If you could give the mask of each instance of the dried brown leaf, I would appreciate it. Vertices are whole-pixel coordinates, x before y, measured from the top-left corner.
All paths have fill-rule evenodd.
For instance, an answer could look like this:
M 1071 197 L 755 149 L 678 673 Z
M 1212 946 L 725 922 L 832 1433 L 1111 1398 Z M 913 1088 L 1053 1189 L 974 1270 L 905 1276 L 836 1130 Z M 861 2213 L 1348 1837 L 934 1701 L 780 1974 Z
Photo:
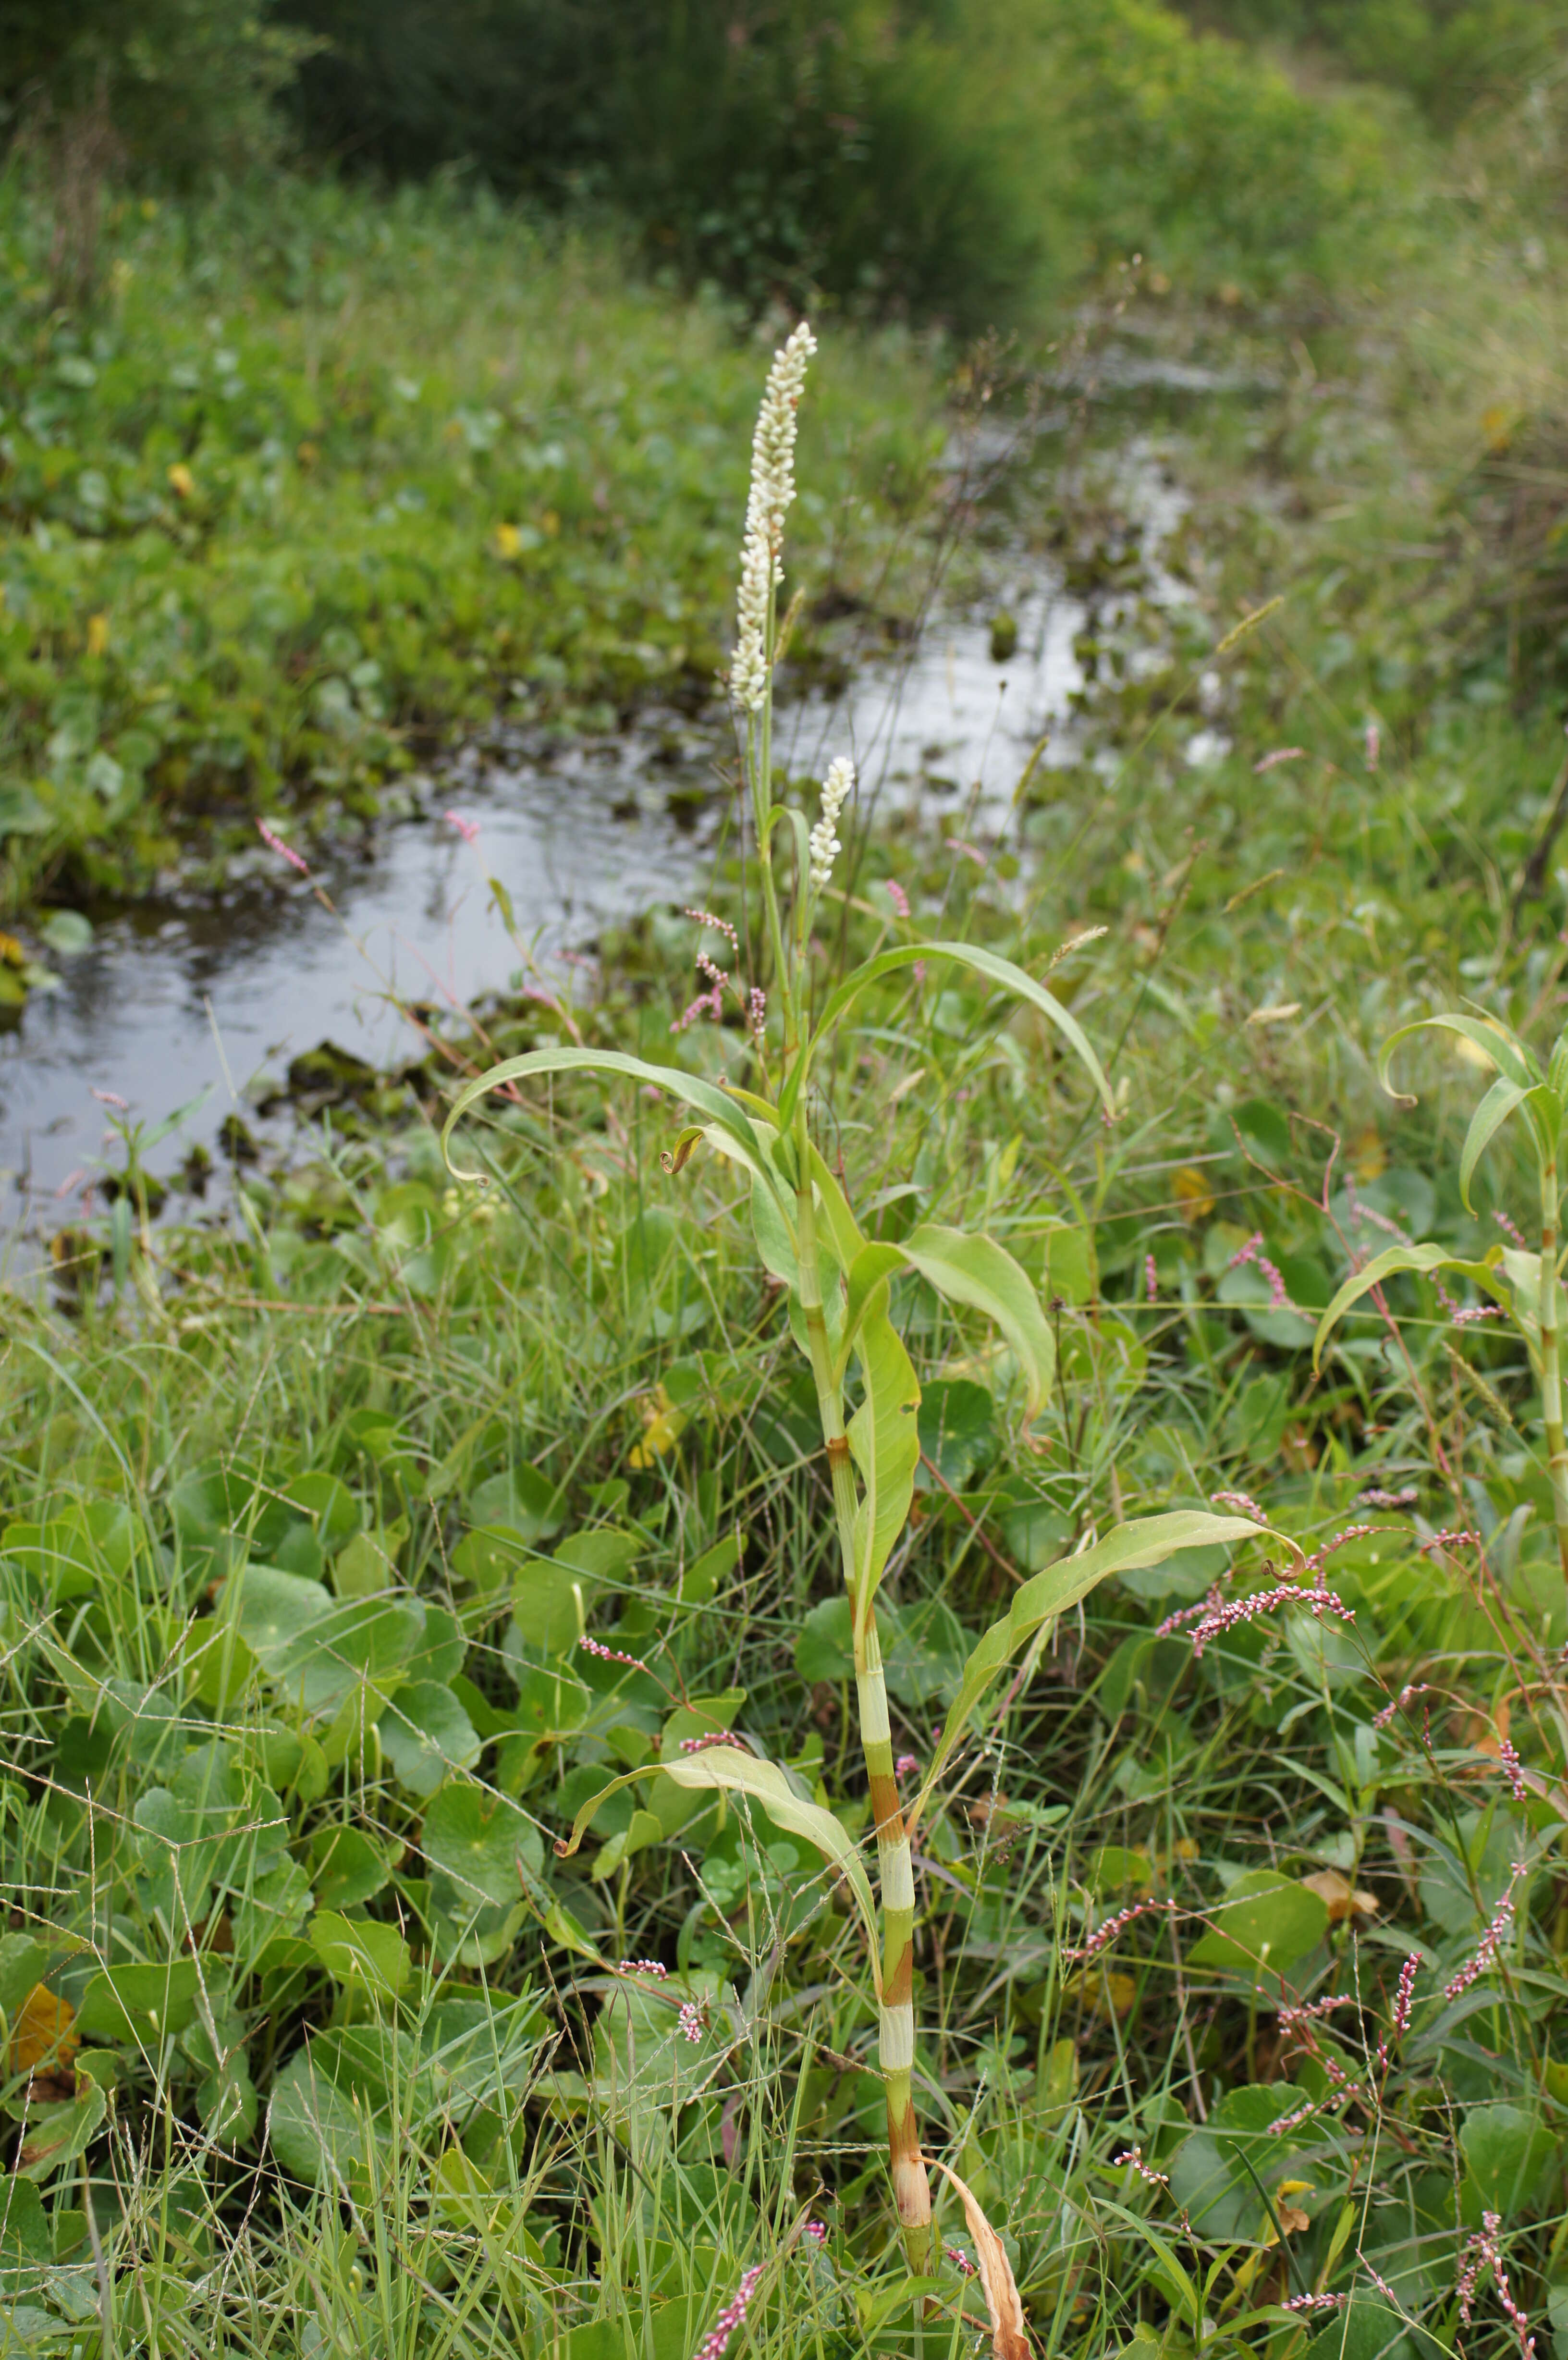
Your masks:
M 1032 2360 L 1018 2290 L 1003 2245 L 971 2191 L 951 2168 L 936 2160 L 935 2165 L 957 2192 L 963 2204 L 990 2318 L 994 2360 Z
M 1318 1895 L 1325 1903 L 1331 1923 L 1339 1923 L 1353 1915 L 1365 1918 L 1378 1915 L 1380 1905 L 1377 1896 L 1362 1888 L 1353 1888 L 1343 1874 L 1332 1869 L 1324 1869 L 1307 1875 L 1301 1880 L 1304 1886 Z

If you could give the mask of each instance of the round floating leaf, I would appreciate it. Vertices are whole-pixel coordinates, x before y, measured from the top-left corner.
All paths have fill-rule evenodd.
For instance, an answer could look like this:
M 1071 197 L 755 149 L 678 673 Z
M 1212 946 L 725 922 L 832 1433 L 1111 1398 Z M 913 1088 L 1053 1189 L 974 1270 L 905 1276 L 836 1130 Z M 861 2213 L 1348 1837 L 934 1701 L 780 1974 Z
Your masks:
M 524 1811 L 507 1797 L 493 1794 L 471 1779 L 452 1780 L 430 1798 L 420 1844 L 430 1866 L 443 1873 L 470 1908 L 484 1903 L 508 1904 L 517 1901 L 527 1879 L 538 1880 L 543 1869 L 543 1846 L 539 1831 Z
M 800 1677 L 809 1683 L 822 1682 L 837 1684 L 853 1677 L 852 1610 L 848 1598 L 841 1595 L 821 1602 L 807 1614 L 795 1644 L 795 1666 Z
M 1189 1963 L 1195 1967 L 1236 1972 L 1251 1980 L 1289 1968 L 1318 1945 L 1328 1928 L 1329 1912 L 1321 1896 L 1298 1882 L 1265 1870 L 1244 1873 L 1210 1913 L 1214 1924 L 1189 1953 Z
M 312 1470 L 295 1478 L 286 1488 L 282 1497 L 310 1522 L 324 1554 L 332 1555 L 357 1533 L 363 1521 L 360 1506 L 340 1478 L 327 1471 Z
M 247 1566 L 238 1579 L 238 1628 L 247 1645 L 269 1672 L 275 1671 L 289 1651 L 328 1612 L 332 1601 L 321 1584 L 261 1566 Z
M 417 1795 L 432 1795 L 452 1771 L 470 1768 L 481 1753 L 481 1742 L 452 1688 L 429 1680 L 415 1680 L 399 1689 L 377 1725 L 384 1751 L 401 1786 Z
M 97 1973 L 89 1982 L 79 2010 L 78 2027 L 84 2037 L 99 2039 L 127 2040 L 156 2044 L 162 2037 L 180 2033 L 193 2019 L 204 1988 L 210 2000 L 223 1982 L 210 1955 L 200 1961 L 190 1958 L 159 1963 L 118 1964 Z
M 380 1998 L 395 1998 L 407 1984 L 411 1970 L 409 1948 L 396 1928 L 366 1920 L 351 1920 L 334 1912 L 321 1911 L 307 1927 L 307 1938 L 328 1971 L 338 1983 L 361 1984 Z
M 362 1905 L 383 1888 L 392 1871 L 384 1849 L 359 1830 L 340 1825 L 317 1829 L 311 1838 L 312 1882 L 319 1906 L 329 1912 L 341 1912 Z

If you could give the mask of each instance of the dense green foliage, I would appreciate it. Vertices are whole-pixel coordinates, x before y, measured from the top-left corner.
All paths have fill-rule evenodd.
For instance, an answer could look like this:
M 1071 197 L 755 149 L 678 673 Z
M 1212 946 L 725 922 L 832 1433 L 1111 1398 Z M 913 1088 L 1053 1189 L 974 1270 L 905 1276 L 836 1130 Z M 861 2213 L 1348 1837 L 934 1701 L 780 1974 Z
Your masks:
M 855 1007 L 806 1108 L 811 1136 L 872 1236 L 973 1226 L 1007 1244 L 1049 1319 L 1056 1380 L 1042 1405 L 992 1327 L 899 1267 L 891 1305 L 920 1378 L 915 1513 L 887 1570 L 886 1676 L 905 1800 L 937 1754 L 971 1644 L 1032 1578 L 1143 1516 L 1244 1494 L 1319 1561 L 1319 1613 L 1275 1588 L 1279 1541 L 1137 1567 L 1042 1632 L 936 1789 L 915 1843 L 916 2094 L 927 2137 L 1000 2229 L 1038 2348 L 1053 2360 L 1519 2360 L 1568 2344 L 1565 1599 L 1547 1462 L 1539 1178 L 1517 1121 L 1460 1185 L 1460 1141 L 1519 1033 L 1547 1059 L 1568 1015 L 1568 870 L 1549 829 L 1563 757 L 1562 131 L 1548 104 L 1391 196 L 1367 108 L 1320 104 L 1135 0 L 1107 12 L 980 18 L 972 62 L 1046 251 L 1103 260 L 1147 245 L 1149 300 L 1068 346 L 1041 430 L 977 507 L 940 501 L 941 347 L 834 323 L 804 421 L 789 587 L 909 606 L 942 522 L 965 524 L 972 582 L 1003 585 L 1050 563 L 1085 608 L 1081 762 L 1031 770 L 1004 823 L 857 834 L 813 930 L 818 986 L 915 926 L 1013 957 L 1070 1008 L 1107 1067 L 1114 1122 L 1050 1027 L 961 968 L 888 971 Z M 866 1941 L 852 1902 L 786 1825 L 669 1777 L 683 1742 L 735 1732 L 870 1856 L 845 1610 L 815 1404 L 733 1166 L 686 1138 L 668 1098 L 530 1083 L 460 1134 L 490 1185 L 454 1184 L 437 1143 L 455 1071 L 570 1044 L 755 1086 L 746 1026 L 683 1023 L 698 932 L 657 908 L 562 992 L 451 1016 L 420 1064 L 321 1108 L 284 1166 L 237 1171 L 198 1219 L 151 1221 L 136 1143 L 112 1193 L 7 1293 L 0 1377 L 1 2339 L 47 2360 L 688 2360 L 742 2284 L 731 2360 L 955 2355 L 983 2328 L 957 2199 L 939 2192 L 944 2258 L 911 2286 L 889 2220 Z M 546 234 L 487 200 L 278 184 L 183 204 L 128 191 L 62 261 L 46 162 L 0 191 L 0 790 L 12 892 L 93 893 L 226 840 L 279 798 L 361 818 L 426 738 L 505 707 L 567 728 L 657 694 L 697 702 L 722 656 L 761 355 L 742 309 L 630 284 L 607 238 Z M 1129 435 L 1188 503 L 1154 553 L 1129 511 Z M 757 881 L 722 859 L 712 890 L 772 996 Z M 1379 1087 L 1389 1035 L 1464 1004 L 1475 1032 L 1406 1042 Z M 1095 398 L 1172 360 L 1203 396 Z M 1312 1359 L 1322 1313 L 1387 1250 L 1382 1296 L 1359 1295 Z M 627 1770 L 580 1854 L 557 1856 L 581 1808 Z M 923 26 L 936 103 L 952 25 Z
M 1308 101 L 1273 67 L 1192 33 L 1163 0 L 1122 0 L 1090 13 L 1065 0 L 927 0 L 893 19 L 877 1 L 784 0 L 742 14 L 719 0 L 464 0 L 292 1 L 275 17 L 230 16 L 188 0 L 119 0 L 97 15 L 25 10 L 0 67 L 0 104 L 47 109 L 56 148 L 70 148 L 101 100 L 143 185 L 216 166 L 230 173 L 287 132 L 314 163 L 399 180 L 456 169 L 506 197 L 610 206 L 632 224 L 646 264 L 689 282 L 712 279 L 757 308 L 778 299 L 937 317 L 968 333 L 1027 315 L 1031 303 L 1137 247 L 1214 287 L 1232 278 L 1266 290 L 1323 272 L 1330 246 L 1383 206 L 1388 167 L 1374 120 L 1347 102 Z
M 712 689 L 740 517 L 754 360 L 716 306 L 682 307 L 630 289 L 608 242 L 551 239 L 486 205 L 417 194 L 386 205 L 298 183 L 279 209 L 261 188 L 199 209 L 128 203 L 105 240 L 103 302 L 84 320 L 48 309 L 48 218 L 15 188 L 0 193 L 1 579 L 0 767 L 12 902 L 46 874 L 84 894 L 136 886 L 195 841 L 217 857 L 256 807 L 298 795 L 322 818 L 374 809 L 378 789 L 430 735 L 507 709 L 517 718 L 606 718 L 651 692 L 700 702 Z M 892 331 L 832 370 L 813 424 L 818 485 L 801 519 L 807 542 L 835 540 L 846 591 L 861 585 L 924 479 L 931 432 L 909 340 Z
M 1346 69 L 1410 93 L 1434 120 L 1451 127 L 1478 104 L 1518 94 L 1535 75 L 1554 75 L 1554 60 L 1568 18 L 1558 0 L 1191 0 L 1189 11 L 1197 20 L 1250 38 L 1273 39 L 1323 47 Z

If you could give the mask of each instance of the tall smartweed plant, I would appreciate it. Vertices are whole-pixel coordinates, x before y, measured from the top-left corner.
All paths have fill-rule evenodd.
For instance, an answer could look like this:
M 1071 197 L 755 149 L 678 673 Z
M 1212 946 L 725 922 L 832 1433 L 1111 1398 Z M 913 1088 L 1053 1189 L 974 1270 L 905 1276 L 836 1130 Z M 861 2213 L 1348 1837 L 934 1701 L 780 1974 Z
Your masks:
M 1063 1003 L 1016 964 L 968 943 L 911 939 L 876 953 L 842 979 L 814 1013 L 813 927 L 840 850 L 835 825 L 853 783 L 853 765 L 841 759 L 828 771 L 816 820 L 777 795 L 771 744 L 784 525 L 793 497 L 797 410 L 815 340 L 802 323 L 774 357 L 755 435 L 730 693 L 743 728 L 750 825 L 747 866 L 764 911 L 771 1006 L 755 987 L 746 1000 L 755 1087 L 724 1083 L 611 1050 L 550 1046 L 503 1062 L 466 1086 L 453 1102 L 442 1137 L 490 1089 L 587 1066 L 659 1088 L 694 1112 L 663 1160 L 672 1175 L 702 1142 L 746 1175 L 758 1252 L 768 1270 L 787 1286 L 789 1326 L 814 1379 L 842 1575 L 850 1603 L 861 1739 L 877 1840 L 877 1893 L 839 1819 L 803 1797 L 783 1768 L 724 1740 L 657 1765 L 684 1787 L 733 1790 L 753 1798 L 782 1829 L 809 1841 L 846 1884 L 864 1923 L 887 2112 L 889 2167 L 897 2212 L 911 2270 L 927 2265 L 931 2201 L 914 2103 L 916 2038 L 911 1994 L 917 1913 L 910 1840 L 993 1677 L 1048 1622 L 1109 1574 L 1159 1562 L 1180 1547 L 1258 1538 L 1257 1524 L 1238 1517 L 1180 1511 L 1122 1525 L 1027 1582 L 971 1655 L 924 1782 L 907 1811 L 898 1786 L 876 1609 L 878 1584 L 909 1513 L 919 1457 L 919 1382 L 891 1317 L 889 1288 L 899 1273 L 914 1272 L 951 1303 L 986 1314 L 1016 1355 L 1031 1418 L 1045 1407 L 1055 1374 L 1054 1341 L 1033 1284 L 996 1240 L 929 1223 L 897 1242 L 868 1239 L 813 1138 L 811 1075 L 826 1043 L 870 987 L 918 963 L 957 962 L 1031 1005 L 1075 1056 L 1109 1115 L 1112 1096 L 1094 1049 Z M 636 1772 L 611 1783 L 581 1813 L 564 1852 L 573 1851 L 595 1809 Z M 852 1363 L 858 1372 L 858 1404 L 849 1404 Z

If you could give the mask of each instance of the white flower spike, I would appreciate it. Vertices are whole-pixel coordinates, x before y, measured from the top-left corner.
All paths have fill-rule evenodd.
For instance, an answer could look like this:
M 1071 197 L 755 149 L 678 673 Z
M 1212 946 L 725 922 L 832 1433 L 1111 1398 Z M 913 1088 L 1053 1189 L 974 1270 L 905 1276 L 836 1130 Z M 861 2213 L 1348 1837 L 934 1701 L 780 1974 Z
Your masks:
M 756 713 L 764 704 L 768 683 L 767 624 L 770 594 L 782 578 L 781 552 L 785 516 L 795 496 L 793 462 L 799 405 L 808 363 L 817 345 L 809 325 L 802 322 L 773 357 L 755 432 L 737 606 L 738 637 L 730 676 L 731 699 L 744 711 Z
M 842 848 L 836 835 L 836 820 L 855 782 L 855 770 L 852 759 L 843 757 L 833 760 L 822 786 L 821 816 L 811 830 L 810 840 L 810 880 L 813 891 L 820 892 L 829 881 L 835 858 Z

